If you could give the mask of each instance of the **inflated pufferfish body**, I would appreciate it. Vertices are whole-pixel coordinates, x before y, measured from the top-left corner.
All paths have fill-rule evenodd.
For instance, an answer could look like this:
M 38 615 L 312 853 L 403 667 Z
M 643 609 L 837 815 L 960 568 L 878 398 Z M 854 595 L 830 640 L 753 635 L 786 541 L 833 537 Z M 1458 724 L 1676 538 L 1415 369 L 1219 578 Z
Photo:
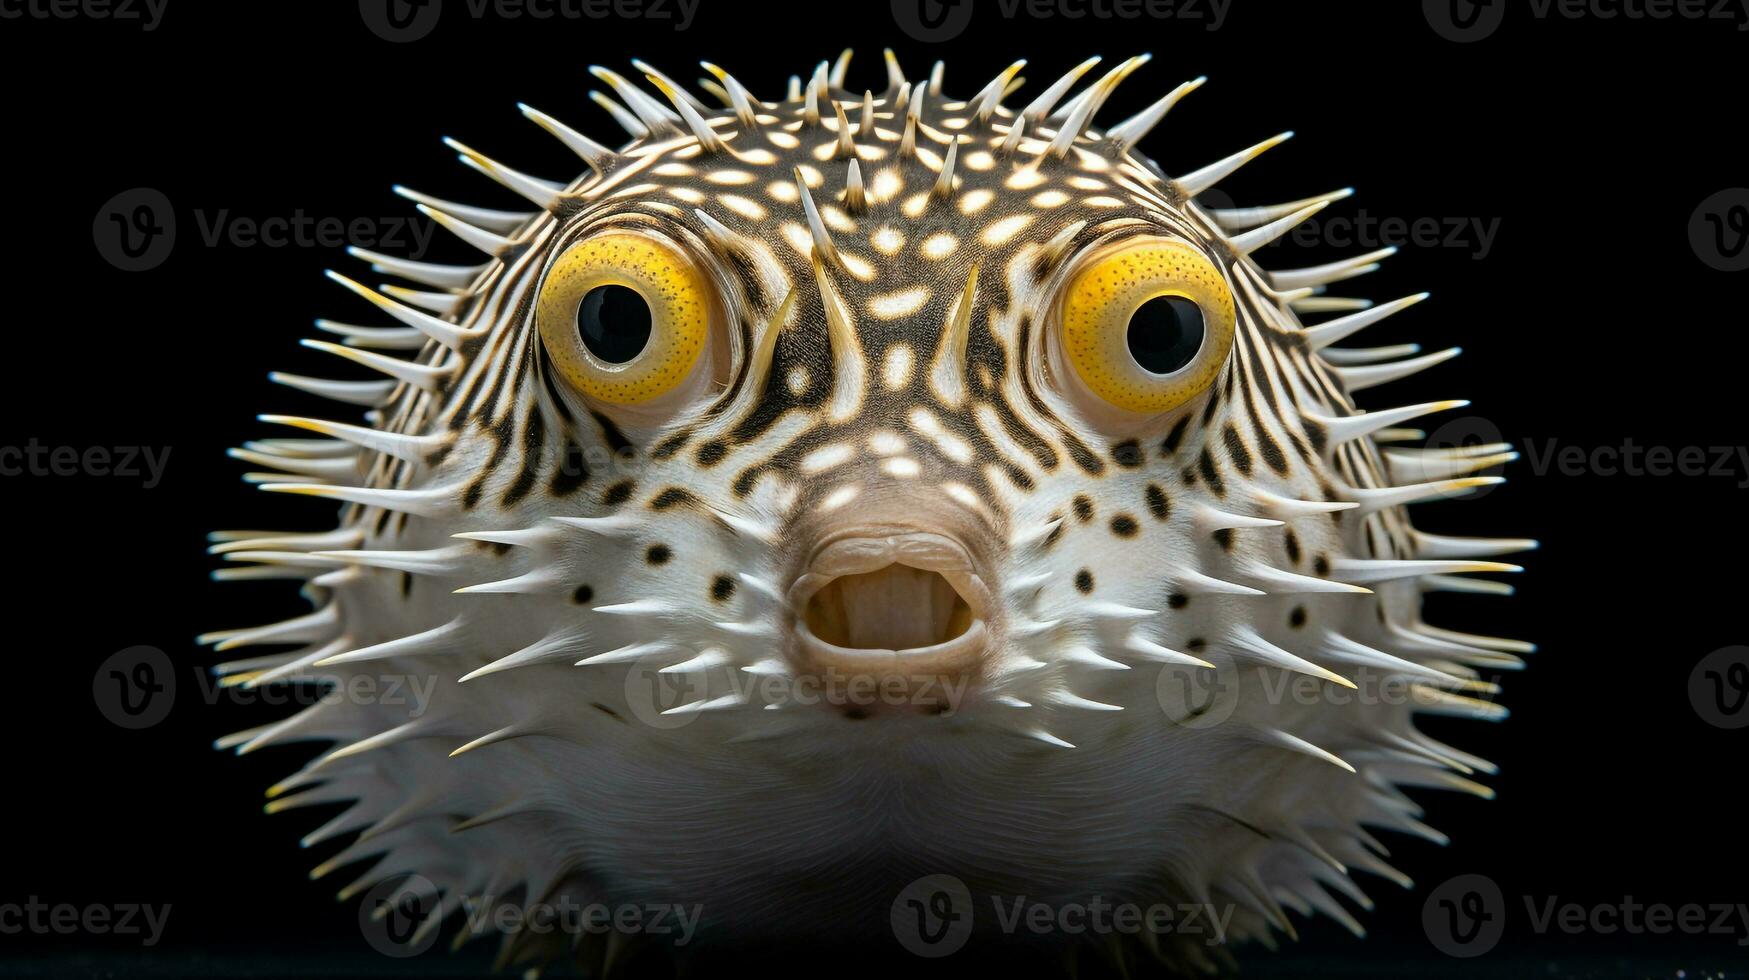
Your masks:
M 344 501 L 340 527 L 317 535 L 215 535 L 245 577 L 301 577 L 316 611 L 273 626 L 214 635 L 221 647 L 294 643 L 298 649 L 220 666 L 234 684 L 435 678 L 429 704 L 327 698 L 278 724 L 221 740 L 244 751 L 301 739 L 334 746 L 273 790 L 275 808 L 350 800 L 307 844 L 358 835 L 318 872 L 372 858 L 351 891 L 412 871 L 437 903 L 427 931 L 465 903 L 668 902 L 701 905 L 707 935 L 749 937 L 885 931 L 894 895 L 919 875 L 955 875 L 975 895 L 1233 904 L 1230 938 L 1292 930 L 1282 906 L 1358 926 L 1335 895 L 1366 905 L 1351 870 L 1403 881 L 1367 827 L 1437 838 L 1399 786 L 1487 791 L 1465 777 L 1490 765 L 1417 732 L 1415 713 L 1499 717 L 1483 673 L 1516 666 L 1525 644 L 1431 628 L 1418 617 L 1423 590 L 1506 591 L 1462 573 L 1516 570 L 1487 560 L 1532 542 L 1449 538 L 1415 531 L 1403 507 L 1496 481 L 1471 475 L 1511 458 L 1505 448 L 1381 448 L 1417 436 L 1401 425 L 1459 401 L 1361 413 L 1350 396 L 1446 358 L 1331 345 L 1422 297 L 1378 305 L 1323 296 L 1323 285 L 1371 270 L 1378 253 L 1315 268 L 1266 272 L 1246 256 L 1347 192 L 1265 208 L 1202 209 L 1195 198 L 1283 136 L 1172 179 L 1133 147 L 1200 78 L 1108 130 L 1092 118 L 1139 57 L 1070 95 L 1092 58 L 1019 109 L 1007 105 L 1019 63 L 962 102 L 943 95 L 940 73 L 909 83 L 889 52 L 883 92 L 846 89 L 846 57 L 768 103 L 710 64 L 713 108 L 639 62 L 660 98 L 604 68 L 593 71 L 618 97 L 594 96 L 634 137 L 617 152 L 528 107 L 522 111 L 584 158 L 584 175 L 563 184 L 529 177 L 453 142 L 463 161 L 539 206 L 529 214 L 462 206 L 402 191 L 487 259 L 465 268 L 353 253 L 420 288 L 340 283 L 399 322 L 391 328 L 318 321 L 340 343 L 307 342 L 387 375 L 372 383 L 275 376 L 286 384 L 368 409 L 369 426 L 272 415 L 323 438 L 266 439 L 235 454 L 275 472 L 254 477 L 264 490 Z M 518 932 L 505 940 L 511 961 L 561 954 L 566 937 Z

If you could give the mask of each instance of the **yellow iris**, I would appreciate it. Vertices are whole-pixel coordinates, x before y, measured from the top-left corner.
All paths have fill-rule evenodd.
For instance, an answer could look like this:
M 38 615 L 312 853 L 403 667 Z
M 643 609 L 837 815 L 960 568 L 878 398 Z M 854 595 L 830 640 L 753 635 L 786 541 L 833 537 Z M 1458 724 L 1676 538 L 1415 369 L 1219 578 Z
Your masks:
M 1222 273 L 1202 252 L 1178 241 L 1151 238 L 1094 258 L 1071 280 L 1061 307 L 1061 351 L 1087 389 L 1114 406 L 1134 413 L 1155 414 L 1175 409 L 1207 389 L 1219 373 L 1234 340 L 1234 301 Z M 1145 370 L 1130 352 L 1129 332 L 1132 315 L 1152 299 L 1177 296 L 1195 302 L 1202 316 L 1203 335 L 1200 347 L 1186 364 L 1164 375 Z
M 547 352 L 562 375 L 587 396 L 613 404 L 630 405 L 648 402 L 675 389 L 690 375 L 708 339 L 712 304 L 709 283 L 690 260 L 670 246 L 648 236 L 629 232 L 609 232 L 578 242 L 567 249 L 548 269 L 537 300 L 536 319 Z M 614 364 L 592 351 L 578 330 L 579 309 L 592 291 L 605 286 L 619 286 L 634 291 L 649 310 L 649 338 L 629 360 Z

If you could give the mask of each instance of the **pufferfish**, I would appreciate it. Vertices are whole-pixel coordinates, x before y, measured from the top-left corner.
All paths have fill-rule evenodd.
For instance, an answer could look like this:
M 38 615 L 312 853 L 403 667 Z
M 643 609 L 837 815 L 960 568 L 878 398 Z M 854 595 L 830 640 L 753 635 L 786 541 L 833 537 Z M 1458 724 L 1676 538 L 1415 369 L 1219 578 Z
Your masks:
M 889 50 L 881 91 L 847 88 L 848 51 L 768 103 L 711 63 L 699 97 L 640 61 L 649 89 L 603 67 L 593 97 L 631 136 L 616 150 L 529 106 L 521 112 L 582 158 L 576 178 L 540 180 L 449 140 L 463 162 L 531 203 L 527 212 L 465 206 L 397 187 L 427 217 L 485 255 L 479 265 L 441 265 L 351 248 L 375 272 L 414 284 L 373 287 L 329 273 L 395 325 L 316 324 L 334 339 L 304 342 L 383 376 L 361 381 L 274 374 L 285 385 L 364 410 L 355 422 L 264 415 L 306 433 L 234 449 L 262 490 L 341 502 L 339 527 L 319 533 L 218 532 L 213 551 L 243 564 L 220 577 L 298 579 L 313 611 L 273 625 L 209 635 L 216 645 L 293 648 L 216 667 L 230 685 L 308 684 L 337 692 L 276 723 L 219 740 L 241 752 L 305 740 L 329 747 L 270 791 L 269 810 L 347 804 L 303 843 L 346 842 L 315 874 L 363 863 L 343 898 L 401 877 L 428 909 L 416 940 L 462 909 L 670 902 L 701 908 L 700 935 L 731 942 L 883 935 L 909 882 L 947 875 L 975 897 L 1225 904 L 1228 942 L 1294 933 L 1289 910 L 1362 930 L 1346 903 L 1370 907 L 1352 872 L 1407 884 L 1374 830 L 1440 840 L 1404 787 L 1490 792 L 1471 777 L 1494 766 L 1417 730 L 1417 714 L 1499 719 L 1493 672 L 1519 667 L 1528 643 L 1434 628 L 1419 616 L 1425 591 L 1510 592 L 1477 574 L 1518 570 L 1491 559 L 1535 544 L 1419 532 L 1404 508 L 1494 484 L 1508 446 L 1414 447 L 1409 421 L 1465 402 L 1360 410 L 1354 393 L 1409 376 L 1456 353 L 1337 345 L 1426 295 L 1376 305 L 1325 293 L 1392 251 L 1293 270 L 1263 270 L 1251 256 L 1348 192 L 1263 207 L 1217 208 L 1204 193 L 1289 133 L 1173 178 L 1135 148 L 1201 77 L 1106 129 L 1094 117 L 1143 56 L 1094 77 L 1091 57 L 1015 109 L 1019 61 L 964 100 L 944 95 L 941 66 L 910 82 Z M 503 963 L 542 963 L 594 938 L 516 928 L 504 936 Z M 1224 953 L 1171 935 L 1143 935 L 1147 950 L 1199 966 Z M 357 694 L 426 680 L 425 700 Z

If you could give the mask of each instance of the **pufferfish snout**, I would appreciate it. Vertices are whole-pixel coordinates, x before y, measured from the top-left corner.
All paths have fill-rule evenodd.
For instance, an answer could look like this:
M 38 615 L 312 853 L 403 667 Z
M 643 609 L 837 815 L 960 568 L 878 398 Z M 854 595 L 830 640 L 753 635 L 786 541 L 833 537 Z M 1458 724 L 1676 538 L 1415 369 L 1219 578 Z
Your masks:
M 1107 129 L 1095 117 L 1143 57 L 1091 77 L 1091 58 L 1021 103 L 1018 62 L 963 100 L 945 94 L 942 67 L 911 81 L 889 51 L 880 90 L 851 87 L 847 54 L 768 102 L 712 64 L 700 97 L 639 61 L 648 89 L 602 67 L 594 99 L 630 136 L 615 150 L 532 107 L 522 111 L 581 158 L 569 180 L 536 179 L 451 140 L 464 162 L 532 205 L 524 211 L 466 205 L 396 189 L 483 257 L 451 266 L 351 249 L 390 285 L 329 274 L 388 323 L 320 319 L 314 347 L 373 372 L 368 381 L 273 375 L 291 388 L 340 403 L 351 419 L 263 416 L 302 431 L 233 449 L 264 491 L 340 504 L 339 525 L 319 532 L 217 532 L 224 578 L 295 580 L 313 609 L 281 623 L 209 635 L 219 649 L 270 648 L 216 668 L 228 684 L 379 690 L 410 677 L 429 700 L 332 697 L 218 743 L 245 753 L 305 741 L 324 748 L 270 792 L 269 810 L 342 806 L 302 842 L 330 851 L 315 876 L 356 868 L 344 896 L 383 886 L 422 905 L 417 944 L 448 922 L 505 925 L 503 963 L 538 963 L 599 948 L 600 934 L 524 928 L 541 908 L 697 906 L 700 943 L 893 935 L 891 908 L 909 881 L 945 874 L 979 901 L 1186 903 L 1225 910 L 1224 943 L 1294 932 L 1289 913 L 1326 915 L 1359 934 L 1367 879 L 1409 884 L 1385 859 L 1384 831 L 1443 841 L 1406 790 L 1433 787 L 1485 796 L 1490 763 L 1421 732 L 1421 715 L 1500 719 L 1495 676 L 1520 666 L 1529 643 L 1435 627 L 1421 617 L 1426 592 L 1509 593 L 1496 558 L 1535 542 L 1425 533 L 1407 511 L 1492 484 L 1511 447 L 1427 444 L 1413 423 L 1460 400 L 1361 409 L 1355 399 L 1454 355 L 1346 342 L 1426 295 L 1374 304 L 1327 291 L 1374 268 L 1390 250 L 1305 268 L 1264 270 L 1253 255 L 1348 191 L 1271 206 L 1213 208 L 1198 199 L 1285 134 L 1174 177 L 1136 150 L 1198 78 Z M 1148 935 L 1141 945 L 1181 966 L 1221 956 L 1196 937 Z
M 860 512 L 856 519 L 833 521 L 802 539 L 813 540 L 787 593 L 788 648 L 796 675 L 817 688 L 825 702 L 858 719 L 878 710 L 909 710 L 938 714 L 956 709 L 955 698 L 981 677 L 987 661 L 1000 651 L 1004 616 L 992 584 L 997 582 L 989 556 L 977 557 L 967 541 L 988 540 L 988 530 L 974 527 L 976 519 L 952 503 L 942 506 L 895 493 L 892 510 L 903 507 L 908 516 L 882 522 Z

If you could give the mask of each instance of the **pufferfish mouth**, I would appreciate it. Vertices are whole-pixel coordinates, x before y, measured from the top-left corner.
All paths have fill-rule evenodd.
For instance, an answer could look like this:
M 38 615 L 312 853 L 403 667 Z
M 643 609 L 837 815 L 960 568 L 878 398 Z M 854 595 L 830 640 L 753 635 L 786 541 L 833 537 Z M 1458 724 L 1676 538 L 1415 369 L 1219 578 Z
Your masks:
M 989 590 L 965 548 L 951 537 L 923 530 L 892 533 L 845 532 L 821 545 L 788 593 L 800 652 L 810 667 L 887 675 L 931 671 L 962 672 L 980 659 L 988 642 Z

